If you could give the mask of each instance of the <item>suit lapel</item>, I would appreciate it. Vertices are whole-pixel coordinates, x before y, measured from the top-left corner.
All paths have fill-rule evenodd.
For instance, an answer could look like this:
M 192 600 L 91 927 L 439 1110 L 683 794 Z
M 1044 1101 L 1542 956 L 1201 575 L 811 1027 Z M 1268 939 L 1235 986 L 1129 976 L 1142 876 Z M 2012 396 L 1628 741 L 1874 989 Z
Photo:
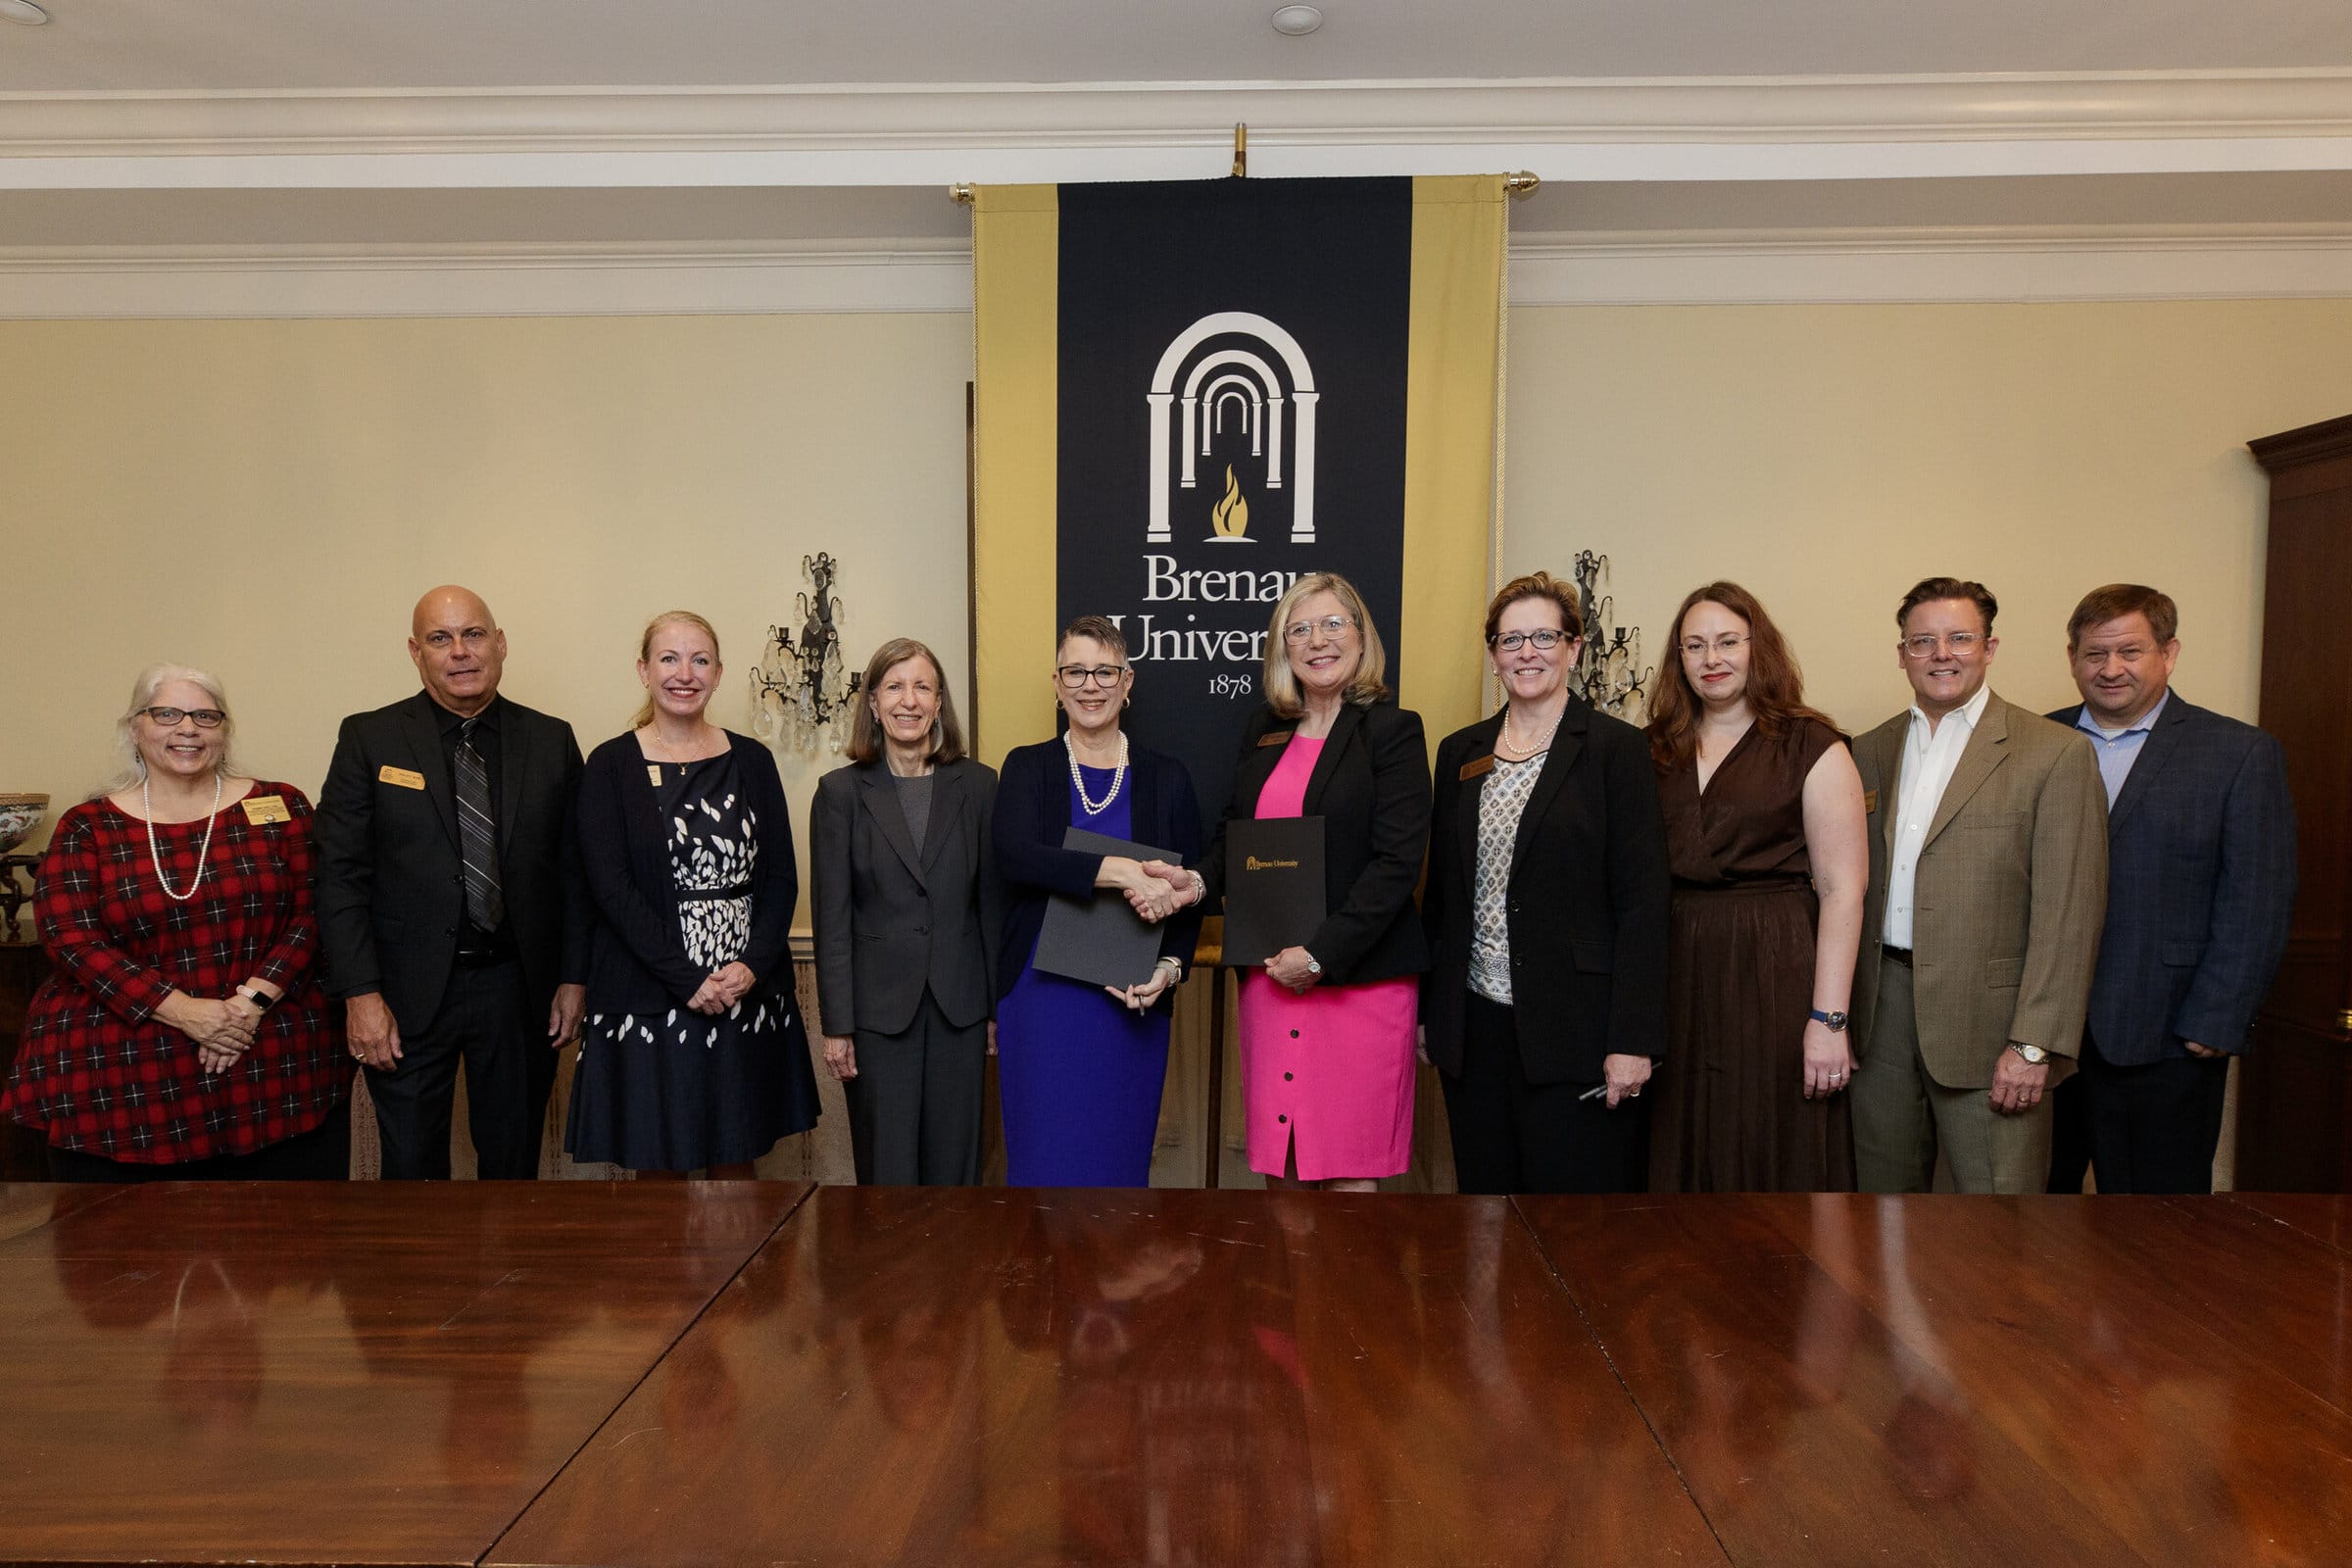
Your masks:
M 1960 758 L 1942 794 L 1921 849 L 1933 844 L 1971 798 L 2006 758 L 2008 705 L 1996 696 L 1990 696 L 1979 723 L 1969 735 Z M 1958 715 L 1946 714 L 1946 722 Z
M 460 846 L 453 787 L 448 763 L 442 750 L 438 722 L 439 708 L 421 691 L 402 711 L 402 734 L 410 749 L 415 771 L 421 775 L 453 848 Z
M 528 764 L 531 727 L 523 723 L 513 705 L 509 704 L 501 713 L 501 765 L 497 791 L 498 818 L 495 825 L 502 857 L 509 844 L 523 796 L 523 784 Z
M 1908 753 L 1909 718 L 1907 712 L 1893 724 L 1883 728 L 1876 737 L 1866 737 L 1866 744 L 1875 744 L 1884 755 L 1879 770 L 1881 780 L 1877 816 L 1885 865 L 1892 863 L 1903 781 Z
M 1322 797 L 1336 771 L 1339 758 L 1353 740 L 1364 719 L 1366 710 L 1354 704 L 1343 704 L 1321 750 L 1304 793 L 1301 806 L 1301 815 L 1321 814 Z
M 2153 786 L 2152 781 L 2179 745 L 2189 714 L 2188 707 L 2175 694 L 2167 699 L 2164 712 L 2148 734 L 2123 784 L 2108 817 L 2111 837 Z
M 1466 901 L 1474 895 L 1478 855 L 1480 817 L 1483 807 L 1483 789 L 1494 772 L 1491 766 L 1460 786 L 1462 791 L 1455 817 L 1457 858 L 1463 874 L 1462 895 Z M 1500 717 L 1499 712 L 1480 725 L 1474 733 L 1468 763 L 1492 759 L 1499 732 Z
M 922 862 L 914 845 L 886 763 L 877 762 L 862 766 L 859 773 L 860 801 L 893 850 L 919 884 L 924 880 Z M 936 797 L 932 806 L 935 813 L 941 804 Z
M 1130 763 L 1127 786 L 1131 792 L 1129 841 L 1158 849 L 1169 849 L 1167 845 L 1157 842 L 1161 836 L 1157 830 L 1158 817 L 1157 779 L 1152 769 L 1141 765 L 1134 760 L 1134 747 L 1130 740 Z
M 1549 809 L 1581 753 L 1590 724 L 1591 709 L 1584 701 L 1572 697 L 1567 700 L 1562 718 L 1520 817 L 1513 849 L 1512 870 L 1514 878 L 1531 844 L 1536 828 Z
M 932 794 L 925 837 L 920 850 L 921 868 L 926 872 L 934 866 L 947 842 L 955 836 L 955 828 L 959 820 L 957 795 L 961 786 L 962 770 L 952 766 L 934 765 Z

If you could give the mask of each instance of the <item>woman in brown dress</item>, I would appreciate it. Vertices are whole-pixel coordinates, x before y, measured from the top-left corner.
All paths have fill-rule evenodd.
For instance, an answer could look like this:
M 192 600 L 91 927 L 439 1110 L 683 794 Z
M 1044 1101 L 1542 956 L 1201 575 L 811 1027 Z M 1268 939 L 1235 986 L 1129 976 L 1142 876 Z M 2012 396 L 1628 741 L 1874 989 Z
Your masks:
M 1690 594 L 1677 613 L 1672 638 L 1677 654 L 1653 703 L 1649 735 L 1672 869 L 1668 1067 L 1659 1076 L 1652 1125 L 1651 1187 L 1657 1191 L 1851 1191 L 1856 1183 L 1844 1090 L 1857 1068 L 1845 1026 L 1868 867 L 1865 808 L 1859 776 L 1842 737 L 1826 716 L 1804 706 L 1798 666 L 1760 603 L 1737 584 L 1716 581 Z

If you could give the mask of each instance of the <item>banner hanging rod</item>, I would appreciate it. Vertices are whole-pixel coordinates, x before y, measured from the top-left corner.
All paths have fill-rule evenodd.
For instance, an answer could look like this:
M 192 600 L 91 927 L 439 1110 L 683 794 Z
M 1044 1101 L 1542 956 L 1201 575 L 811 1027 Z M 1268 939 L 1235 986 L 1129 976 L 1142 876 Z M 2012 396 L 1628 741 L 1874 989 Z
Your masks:
M 1522 171 L 1504 176 L 1504 189 L 1513 199 L 1525 199 L 1541 188 L 1541 177 L 1532 172 Z M 1234 157 L 1231 173 L 1234 178 L 1247 178 L 1247 123 L 1237 123 L 1234 128 Z M 957 182 L 948 187 L 948 194 L 958 205 L 971 206 L 975 200 L 973 186 L 968 182 Z

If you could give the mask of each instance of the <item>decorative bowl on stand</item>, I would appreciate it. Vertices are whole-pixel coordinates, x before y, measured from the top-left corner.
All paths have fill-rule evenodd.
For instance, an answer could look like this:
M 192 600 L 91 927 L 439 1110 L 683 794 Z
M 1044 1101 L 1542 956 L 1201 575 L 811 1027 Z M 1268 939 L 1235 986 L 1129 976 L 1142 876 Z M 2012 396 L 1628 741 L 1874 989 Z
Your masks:
M 12 853 L 45 817 L 50 798 L 46 793 L 0 793 L 0 854 Z

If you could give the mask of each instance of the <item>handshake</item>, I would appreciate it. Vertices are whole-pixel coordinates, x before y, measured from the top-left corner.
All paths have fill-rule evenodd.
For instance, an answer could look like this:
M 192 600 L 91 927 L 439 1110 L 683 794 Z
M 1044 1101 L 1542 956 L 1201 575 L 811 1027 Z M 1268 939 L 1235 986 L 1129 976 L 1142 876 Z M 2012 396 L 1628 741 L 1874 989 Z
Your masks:
M 1155 923 L 1202 900 L 1206 889 L 1199 873 L 1160 859 L 1139 861 L 1114 856 L 1105 859 L 1103 883 L 1120 889 L 1137 914 L 1147 922 Z

